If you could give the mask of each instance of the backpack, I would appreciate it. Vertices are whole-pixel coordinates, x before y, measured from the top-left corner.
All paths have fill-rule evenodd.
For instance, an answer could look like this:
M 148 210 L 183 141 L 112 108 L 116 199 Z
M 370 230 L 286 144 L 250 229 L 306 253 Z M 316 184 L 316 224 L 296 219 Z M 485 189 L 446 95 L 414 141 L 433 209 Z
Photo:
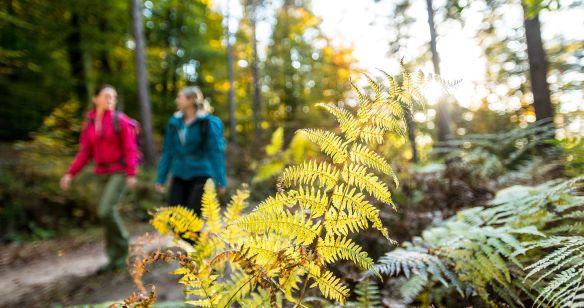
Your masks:
M 132 129 L 134 141 L 138 150 L 138 165 L 142 162 L 143 155 L 140 151 L 140 140 L 139 135 L 140 137 L 141 127 L 140 122 L 126 115 L 127 118 Z M 121 134 L 120 119 L 119 120 L 120 115 L 120 111 L 116 110 L 112 118 L 115 133 L 119 136 Z M 121 137 L 120 140 L 121 142 Z

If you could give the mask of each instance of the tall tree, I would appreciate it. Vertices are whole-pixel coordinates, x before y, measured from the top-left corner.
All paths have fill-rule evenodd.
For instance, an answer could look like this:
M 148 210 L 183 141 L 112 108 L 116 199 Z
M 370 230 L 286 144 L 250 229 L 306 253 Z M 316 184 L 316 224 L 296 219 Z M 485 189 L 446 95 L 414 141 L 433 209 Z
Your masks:
M 254 133 L 255 137 L 258 142 L 260 137 L 261 107 L 261 89 L 259 71 L 258 47 L 257 38 L 257 22 L 258 0 L 251 0 L 251 12 L 252 38 L 253 57 L 252 68 L 253 77 L 254 93 L 253 109 L 254 121 Z
M 310 125 L 311 121 L 322 121 L 322 117 L 313 109 L 315 103 L 338 103 L 343 101 L 350 87 L 349 78 L 350 71 L 355 60 L 352 54 L 352 49 L 348 48 L 333 46 L 320 27 L 321 19 L 310 12 L 310 0 L 296 1 L 286 0 L 276 13 L 276 21 L 268 49 L 265 67 L 266 73 L 266 84 L 270 90 L 267 94 L 267 113 L 276 125 L 283 125 L 287 132 L 293 132 L 301 126 Z
M 227 53 L 227 63 L 229 86 L 229 93 L 228 97 L 229 101 L 229 108 L 230 130 L 230 136 L 231 142 L 236 143 L 237 141 L 237 133 L 236 128 L 237 122 L 236 117 L 235 94 L 234 69 L 234 56 L 231 33 L 230 28 L 230 1 L 228 0 L 226 5 L 225 28 L 226 37 Z
M 432 61 L 435 74 L 439 75 L 441 74 L 440 67 L 440 60 L 439 55 L 437 49 L 437 36 L 436 29 L 434 21 L 434 11 L 433 4 L 432 0 L 426 0 L 427 9 L 428 17 L 428 26 L 429 26 Z M 437 111 L 438 140 L 439 141 L 444 141 L 450 138 L 451 134 L 450 123 L 448 108 L 444 99 L 440 99 L 438 102 Z
M 145 42 L 143 30 L 142 11 L 139 0 L 132 0 L 131 8 L 135 46 L 135 54 L 136 76 L 138 87 L 138 95 L 140 106 L 142 126 L 142 134 L 144 138 L 144 156 L 145 164 L 150 167 L 153 167 L 155 163 L 155 150 L 153 134 L 152 116 L 148 83 L 148 75 L 146 67 Z
M 536 119 L 540 120 L 549 118 L 553 118 L 554 113 L 551 100 L 549 85 L 547 81 L 548 63 L 546 57 L 546 53 L 543 46 L 541 35 L 541 27 L 539 19 L 539 13 L 530 11 L 530 9 L 526 3 L 522 3 L 524 11 L 524 24 L 529 66 L 529 72 L 531 84 L 531 90 L 533 94 L 533 106 L 535 110 Z

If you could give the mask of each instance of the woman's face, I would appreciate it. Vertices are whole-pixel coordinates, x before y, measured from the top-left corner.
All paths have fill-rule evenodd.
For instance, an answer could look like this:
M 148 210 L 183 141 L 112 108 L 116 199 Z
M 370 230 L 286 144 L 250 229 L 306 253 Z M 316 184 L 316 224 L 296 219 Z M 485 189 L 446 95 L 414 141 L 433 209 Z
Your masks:
M 95 105 L 97 110 L 105 111 L 106 110 L 114 110 L 116 106 L 117 100 L 117 93 L 115 89 L 107 87 L 100 91 L 98 95 L 93 97 L 93 101 Z
M 193 106 L 192 102 L 188 99 L 182 91 L 178 93 L 175 101 L 177 106 L 177 109 L 181 111 L 183 111 Z

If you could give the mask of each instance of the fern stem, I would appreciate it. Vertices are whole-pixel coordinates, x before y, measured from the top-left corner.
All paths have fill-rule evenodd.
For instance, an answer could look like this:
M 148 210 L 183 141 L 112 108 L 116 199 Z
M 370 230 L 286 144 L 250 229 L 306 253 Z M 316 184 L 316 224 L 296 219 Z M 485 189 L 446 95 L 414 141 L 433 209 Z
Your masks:
M 251 276 L 249 280 L 248 280 L 237 289 L 236 292 L 234 292 L 227 302 L 225 307 L 229 307 L 229 303 L 231 303 L 231 302 L 236 295 L 241 291 L 241 289 L 249 283 L 250 283 L 251 280 L 255 278 L 255 276 Z
M 300 296 L 296 305 L 295 304 L 295 308 L 303 305 L 301 303 L 304 297 L 308 282 L 310 275 L 308 272 L 306 275 L 305 281 L 304 281 Z

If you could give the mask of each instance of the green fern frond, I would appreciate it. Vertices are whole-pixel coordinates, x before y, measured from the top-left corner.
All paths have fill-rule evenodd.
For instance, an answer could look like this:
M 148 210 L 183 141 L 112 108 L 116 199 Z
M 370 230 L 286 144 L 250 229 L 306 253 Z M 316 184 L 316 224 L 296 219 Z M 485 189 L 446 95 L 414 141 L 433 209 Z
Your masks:
M 361 247 L 348 238 L 331 236 L 327 236 L 323 239 L 320 239 L 316 246 L 316 250 L 323 258 L 326 263 L 330 263 L 335 262 L 339 259 L 352 261 L 358 265 L 363 269 L 372 269 L 374 263 L 372 259 L 368 257 L 367 253 L 363 251 Z
M 299 165 L 289 167 L 284 170 L 281 177 L 281 183 L 286 187 L 290 187 L 293 185 L 298 185 L 303 184 L 312 186 L 318 178 L 320 188 L 323 187 L 327 190 L 332 189 L 337 183 L 340 175 L 340 171 L 332 165 L 326 162 L 309 161 Z
M 399 289 L 401 295 L 405 303 L 408 304 L 412 303 L 424 289 L 427 285 L 428 281 L 421 276 L 413 276 L 412 278 L 408 279 L 408 281 L 400 286 Z
M 373 168 L 382 172 L 385 174 L 392 176 L 397 189 L 399 186 L 399 182 L 389 163 L 385 159 L 375 152 L 369 149 L 366 145 L 355 143 L 351 148 L 350 154 L 350 158 L 352 162 L 359 164 L 365 165 L 371 168 Z
M 355 294 L 357 294 L 357 301 L 355 306 L 361 308 L 376 308 L 381 307 L 381 296 L 379 288 L 376 283 L 366 279 L 361 281 L 357 285 L 355 290 Z
M 332 132 L 327 131 L 319 129 L 302 129 L 297 132 L 304 134 L 310 141 L 315 143 L 320 146 L 323 152 L 333 159 L 333 163 L 342 163 L 346 161 L 348 157 L 347 148 L 347 142 Z
M 204 192 L 202 198 L 202 205 L 201 210 L 202 214 L 202 218 L 206 221 L 207 231 L 213 233 L 219 233 L 222 229 L 222 225 L 220 209 L 220 204 L 218 200 L 215 188 L 213 181 L 210 178 L 206 183 L 204 187 Z
M 198 232 L 202 230 L 204 224 L 202 220 L 195 214 L 193 210 L 180 206 L 174 207 L 164 207 L 157 210 L 151 221 L 152 226 L 161 234 L 164 235 L 169 232 L 173 232 L 178 237 L 191 241 L 195 241 L 198 236 Z

